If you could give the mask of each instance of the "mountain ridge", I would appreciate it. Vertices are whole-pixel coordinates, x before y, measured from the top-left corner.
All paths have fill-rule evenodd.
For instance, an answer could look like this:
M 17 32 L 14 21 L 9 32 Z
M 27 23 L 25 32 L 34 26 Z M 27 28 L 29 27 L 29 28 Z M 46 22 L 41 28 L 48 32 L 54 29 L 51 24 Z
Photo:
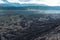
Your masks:
M 27 9 L 31 10 L 29 9 L 36 10 L 60 10 L 60 6 L 50 6 L 42 4 L 25 4 L 13 3 L 14 4 L 10 3 L 6 3 L 8 4 L 0 4 L 0 9 L 5 10 L 29 10 Z

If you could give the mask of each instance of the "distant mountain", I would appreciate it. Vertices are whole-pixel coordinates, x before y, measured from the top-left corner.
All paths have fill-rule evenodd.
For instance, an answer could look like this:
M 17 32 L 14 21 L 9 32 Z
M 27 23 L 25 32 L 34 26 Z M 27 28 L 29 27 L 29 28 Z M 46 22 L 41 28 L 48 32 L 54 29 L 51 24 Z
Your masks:
M 20 4 L 14 3 L 6 3 L 4 4 L 0 4 L 0 7 L 9 7 L 20 6 Z
M 13 3 L 6 3 L 4 4 L 0 4 L 0 7 L 16 7 L 27 6 L 48 6 L 44 4 L 25 4 Z
M 13 3 L 9 3 L 5 4 L 0 4 L 0 9 L 6 10 L 4 9 L 9 10 L 60 10 L 60 6 L 50 6 L 42 4 L 25 4 Z
M 7 7 L 0 7 L 0 9 L 5 10 L 60 10 L 60 7 L 56 6 L 56 7 L 44 6 L 20 6 L 18 7 L 14 6 L 11 6 Z

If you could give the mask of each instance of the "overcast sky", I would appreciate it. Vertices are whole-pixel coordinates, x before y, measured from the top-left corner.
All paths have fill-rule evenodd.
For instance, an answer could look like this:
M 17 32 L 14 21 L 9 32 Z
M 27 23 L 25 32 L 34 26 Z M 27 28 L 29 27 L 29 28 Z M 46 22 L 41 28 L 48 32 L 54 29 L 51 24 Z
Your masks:
M 6 0 L 8 2 L 4 2 L 5 0 L 0 0 L 0 4 L 9 2 L 10 3 L 15 3 L 26 4 L 43 4 L 51 6 L 60 6 L 60 0 Z

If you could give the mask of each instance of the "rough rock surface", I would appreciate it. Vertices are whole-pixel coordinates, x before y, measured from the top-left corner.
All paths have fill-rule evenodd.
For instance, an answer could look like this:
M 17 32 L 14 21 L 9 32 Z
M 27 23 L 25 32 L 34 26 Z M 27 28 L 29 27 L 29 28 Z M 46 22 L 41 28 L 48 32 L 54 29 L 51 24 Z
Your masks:
M 41 16 L 35 17 L 37 16 L 30 16 L 32 15 L 25 17 L 27 16 L 19 15 L 9 15 L 11 16 L 8 15 L 6 16 L 0 16 L 0 40 L 60 40 L 60 20 L 59 22 L 60 18 L 59 20 L 55 18 L 51 18 L 50 16 L 46 16 L 42 17 Z

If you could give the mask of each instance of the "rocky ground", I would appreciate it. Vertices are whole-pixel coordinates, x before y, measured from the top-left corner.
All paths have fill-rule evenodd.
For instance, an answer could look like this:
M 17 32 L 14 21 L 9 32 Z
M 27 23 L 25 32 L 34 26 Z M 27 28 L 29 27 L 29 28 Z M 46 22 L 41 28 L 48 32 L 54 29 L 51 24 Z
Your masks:
M 59 22 L 60 19 L 58 20 L 55 19 L 48 16 L 49 17 L 38 17 L 32 16 L 34 17 L 30 16 L 16 15 L 8 15 L 4 16 L 0 16 L 0 40 L 60 40 L 60 20 Z

